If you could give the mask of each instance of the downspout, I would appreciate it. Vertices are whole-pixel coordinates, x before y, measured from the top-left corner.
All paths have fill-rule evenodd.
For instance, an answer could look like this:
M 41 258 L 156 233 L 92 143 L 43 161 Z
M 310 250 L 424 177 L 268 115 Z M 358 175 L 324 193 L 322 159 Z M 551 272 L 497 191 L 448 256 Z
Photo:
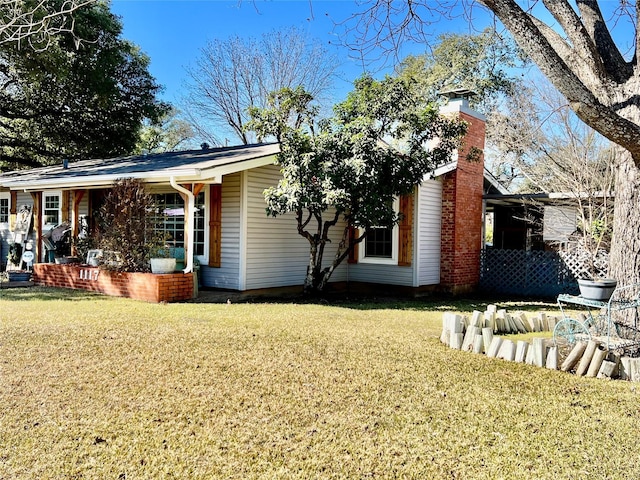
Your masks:
M 187 225 L 187 238 L 188 244 L 186 250 L 186 266 L 182 273 L 189 273 L 193 271 L 194 235 L 194 218 L 193 213 L 195 210 L 195 197 L 191 191 L 177 184 L 174 177 L 170 176 L 170 185 L 176 190 L 186 195 L 188 200 L 187 203 L 187 207 L 185 213 L 185 218 L 188 218 Z

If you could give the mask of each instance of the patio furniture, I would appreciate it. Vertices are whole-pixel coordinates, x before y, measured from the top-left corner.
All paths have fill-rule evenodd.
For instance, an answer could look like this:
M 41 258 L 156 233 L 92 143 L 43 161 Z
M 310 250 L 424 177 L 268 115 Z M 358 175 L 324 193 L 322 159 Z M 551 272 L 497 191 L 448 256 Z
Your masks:
M 627 351 L 631 349 L 640 347 L 640 323 L 638 312 L 640 305 L 640 283 L 615 288 L 610 298 L 606 301 L 594 300 L 575 295 L 561 294 L 557 297 L 557 302 L 563 317 L 556 325 L 553 335 L 554 344 L 565 342 L 572 344 L 578 341 L 587 341 L 596 339 L 605 345 L 607 350 L 618 350 Z M 565 311 L 568 306 L 576 307 L 587 312 L 576 319 L 569 317 Z M 615 320 L 616 312 L 624 313 L 625 321 Z

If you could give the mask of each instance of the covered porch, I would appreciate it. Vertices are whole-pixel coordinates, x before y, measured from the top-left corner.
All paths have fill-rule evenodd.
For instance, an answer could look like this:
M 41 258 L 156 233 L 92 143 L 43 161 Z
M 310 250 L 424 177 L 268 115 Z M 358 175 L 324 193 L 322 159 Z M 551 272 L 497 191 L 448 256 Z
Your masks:
M 90 238 L 96 227 L 96 214 L 106 193 L 118 179 L 133 178 L 142 180 L 162 211 L 154 227 L 169 239 L 169 245 L 183 260 L 179 273 L 191 275 L 198 264 L 217 269 L 221 265 L 222 190 L 223 177 L 253 168 L 273 164 L 280 148 L 277 144 L 254 145 L 105 159 L 85 160 L 35 169 L 3 173 L 0 177 L 0 193 L 7 211 L 7 221 L 1 233 L 3 257 L 16 237 L 14 231 L 21 206 L 29 206 L 31 213 L 31 223 L 27 234 L 18 240 L 34 253 L 30 265 L 20 262 L 20 268 L 31 267 L 38 277 L 39 264 L 51 264 L 55 261 L 49 236 L 56 226 L 67 225 L 70 244 L 65 256 L 77 257 L 80 264 L 87 264 L 86 254 L 79 258 L 78 239 Z

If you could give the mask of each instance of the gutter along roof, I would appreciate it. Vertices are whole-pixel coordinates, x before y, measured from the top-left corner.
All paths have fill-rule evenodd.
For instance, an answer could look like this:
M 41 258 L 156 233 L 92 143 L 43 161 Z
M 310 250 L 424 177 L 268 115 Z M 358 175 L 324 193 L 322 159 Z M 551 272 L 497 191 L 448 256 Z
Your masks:
M 280 151 L 278 143 L 215 148 L 211 149 L 164 153 L 102 159 L 82 160 L 69 163 L 67 168 L 62 165 L 47 166 L 28 170 L 18 170 L 0 174 L 0 186 L 14 190 L 36 190 L 62 188 L 94 188 L 110 186 L 119 178 L 138 178 L 150 183 L 164 183 L 173 178 L 181 182 L 199 182 L 220 183 L 224 175 L 274 163 L 276 154 Z

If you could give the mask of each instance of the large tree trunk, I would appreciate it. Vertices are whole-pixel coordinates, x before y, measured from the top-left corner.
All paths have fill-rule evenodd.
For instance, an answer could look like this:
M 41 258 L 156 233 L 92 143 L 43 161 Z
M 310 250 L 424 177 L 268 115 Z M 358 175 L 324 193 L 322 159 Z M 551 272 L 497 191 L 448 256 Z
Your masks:
M 627 151 L 622 150 L 618 156 L 619 160 L 616 170 L 616 178 L 613 235 L 610 260 L 610 273 L 613 278 L 617 279 L 620 286 L 640 282 L 640 171 Z

